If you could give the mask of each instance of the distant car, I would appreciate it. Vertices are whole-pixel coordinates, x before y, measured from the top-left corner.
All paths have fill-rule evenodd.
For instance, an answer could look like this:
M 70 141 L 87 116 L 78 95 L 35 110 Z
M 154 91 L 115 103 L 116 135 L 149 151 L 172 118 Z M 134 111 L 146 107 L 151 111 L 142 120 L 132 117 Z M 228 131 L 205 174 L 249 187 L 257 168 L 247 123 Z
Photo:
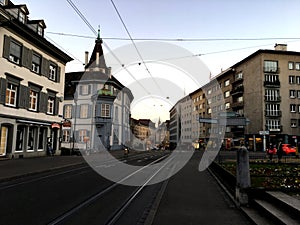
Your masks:
M 286 155 L 293 154 L 291 155 L 295 155 L 296 153 L 296 148 L 292 146 L 289 144 L 282 144 L 283 153 Z

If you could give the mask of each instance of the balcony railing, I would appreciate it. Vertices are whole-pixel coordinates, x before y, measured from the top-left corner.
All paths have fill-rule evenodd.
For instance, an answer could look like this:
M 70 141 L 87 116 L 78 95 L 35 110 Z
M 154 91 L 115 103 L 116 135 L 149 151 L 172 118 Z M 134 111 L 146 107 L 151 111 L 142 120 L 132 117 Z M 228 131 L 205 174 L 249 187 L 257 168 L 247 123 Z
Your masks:
M 264 72 L 267 73 L 279 73 L 280 69 L 279 71 L 279 67 L 264 67 Z
M 277 97 L 265 96 L 265 101 L 268 102 L 281 102 L 281 97 L 279 96 Z
M 282 130 L 282 125 L 274 126 L 270 126 L 266 125 L 265 128 L 265 130 L 269 130 L 271 132 L 281 132 Z
M 268 117 L 281 117 L 282 115 L 282 111 L 281 110 L 275 111 L 273 111 L 265 110 L 265 116 Z
M 267 87 L 280 87 L 280 81 L 264 81 L 264 86 Z
M 243 94 L 244 90 L 244 87 L 243 86 L 239 86 L 235 88 L 230 92 L 231 94 L 232 95 Z
M 244 106 L 244 102 L 243 101 L 241 102 L 233 102 L 231 107 L 234 108 L 242 108 Z

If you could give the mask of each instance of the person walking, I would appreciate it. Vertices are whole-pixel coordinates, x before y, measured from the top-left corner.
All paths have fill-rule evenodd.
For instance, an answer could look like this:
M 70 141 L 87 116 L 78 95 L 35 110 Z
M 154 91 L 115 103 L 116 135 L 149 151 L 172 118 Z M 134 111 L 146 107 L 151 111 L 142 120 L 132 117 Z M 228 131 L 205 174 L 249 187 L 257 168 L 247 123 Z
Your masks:
M 283 154 L 282 143 L 282 139 L 279 139 L 279 141 L 277 149 L 278 163 L 281 163 L 281 161 Z

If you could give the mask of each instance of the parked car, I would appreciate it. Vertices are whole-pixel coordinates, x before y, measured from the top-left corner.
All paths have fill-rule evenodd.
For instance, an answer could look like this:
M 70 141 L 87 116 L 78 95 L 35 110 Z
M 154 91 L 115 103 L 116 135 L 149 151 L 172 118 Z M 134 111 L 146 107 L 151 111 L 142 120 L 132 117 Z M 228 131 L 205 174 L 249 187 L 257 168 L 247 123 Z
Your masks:
M 295 155 L 296 153 L 296 149 L 295 147 L 290 145 L 291 144 L 282 144 L 283 153 L 286 155 L 293 154 L 291 155 Z

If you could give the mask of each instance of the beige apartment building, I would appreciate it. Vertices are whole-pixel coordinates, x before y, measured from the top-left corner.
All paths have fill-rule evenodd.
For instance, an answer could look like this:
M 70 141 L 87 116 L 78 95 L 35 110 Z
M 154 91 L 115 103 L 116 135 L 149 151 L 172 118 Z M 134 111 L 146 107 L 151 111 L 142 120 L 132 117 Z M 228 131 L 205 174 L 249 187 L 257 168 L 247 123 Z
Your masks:
M 44 31 L 46 27 L 44 20 L 28 20 L 29 11 L 26 5 L 14 5 L 10 0 L 1 0 L 0 5 L 0 109 L 0 157 L 24 157 L 42 155 L 46 155 L 47 145 L 59 154 L 61 132 L 62 112 L 62 105 L 64 93 L 64 82 L 65 64 L 73 59 L 44 38 Z
M 300 140 L 300 52 L 288 51 L 286 45 L 275 45 L 275 50 L 260 49 L 232 66 L 218 75 L 209 83 L 190 94 L 194 105 L 192 130 L 193 138 L 206 139 L 216 131 L 210 129 L 211 124 L 196 124 L 194 119 L 198 116 L 210 118 L 222 111 L 229 112 L 234 112 L 249 119 L 250 123 L 246 126 L 226 126 L 224 141 L 245 138 L 245 142 L 251 150 L 263 150 L 263 137 L 262 132 L 268 133 L 265 137 L 267 143 L 277 143 L 278 139 L 282 138 L 285 143 L 289 143 L 296 146 Z M 200 103 L 200 96 L 205 99 L 205 103 Z M 199 107 L 203 104 L 205 105 L 205 109 Z M 217 80 L 218 86 L 215 85 L 215 80 Z M 223 99 L 219 94 L 223 94 Z

